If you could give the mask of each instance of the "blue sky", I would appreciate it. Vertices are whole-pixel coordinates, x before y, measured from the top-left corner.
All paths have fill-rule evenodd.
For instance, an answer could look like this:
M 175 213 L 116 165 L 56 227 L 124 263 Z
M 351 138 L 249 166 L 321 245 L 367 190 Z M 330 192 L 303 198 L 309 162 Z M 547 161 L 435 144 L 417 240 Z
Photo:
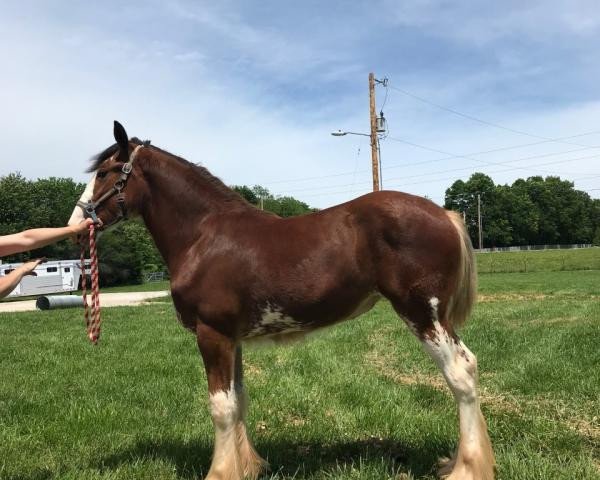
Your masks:
M 502 2 L 440 1 L 232 1 L 210 2 L 174 1 L 119 2 L 5 1 L 0 4 L 0 52 L 2 63 L 0 102 L 4 114 L 0 119 L 0 176 L 17 170 L 27 177 L 70 176 L 83 181 L 88 158 L 112 142 L 112 119 L 120 119 L 130 134 L 151 139 L 157 145 L 203 165 L 229 184 L 260 184 L 281 195 L 290 194 L 314 206 L 327 207 L 370 191 L 370 148 L 367 137 L 331 137 L 333 129 L 368 132 L 368 72 L 390 80 L 384 110 L 390 129 L 388 138 L 381 141 L 384 187 L 428 196 L 440 204 L 445 190 L 457 178 L 465 179 L 475 171 L 484 171 L 500 184 L 533 175 L 559 174 L 595 197 L 600 197 L 600 68 L 596 59 L 600 44 L 600 4 L 593 1 L 506 1 Z M 451 113 L 431 104 L 436 104 L 509 129 L 498 128 Z M 387 90 L 377 87 L 377 108 L 383 104 Z

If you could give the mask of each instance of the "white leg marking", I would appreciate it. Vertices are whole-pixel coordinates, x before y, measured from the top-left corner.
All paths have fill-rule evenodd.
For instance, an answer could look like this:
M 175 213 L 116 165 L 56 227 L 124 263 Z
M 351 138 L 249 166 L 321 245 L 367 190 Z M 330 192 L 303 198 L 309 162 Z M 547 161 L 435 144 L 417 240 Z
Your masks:
M 234 386 L 233 381 L 228 391 L 219 391 L 209 396 L 210 409 L 215 429 L 215 442 L 213 458 L 210 470 L 206 479 L 224 479 L 231 480 L 236 479 L 241 479 L 243 475 L 239 457 L 236 439 L 236 426 L 240 413 L 239 404 Z
M 449 478 L 454 479 L 493 479 L 493 469 L 494 461 L 486 426 L 480 410 L 477 388 L 477 360 L 471 351 L 459 340 L 450 336 L 446 329 L 441 326 L 438 317 L 438 307 L 439 301 L 436 297 L 432 297 L 429 302 L 431 306 L 434 329 L 423 340 L 424 347 L 434 360 L 442 372 L 457 402 L 459 411 L 460 435 L 459 446 L 456 460 L 449 465 L 452 470 Z

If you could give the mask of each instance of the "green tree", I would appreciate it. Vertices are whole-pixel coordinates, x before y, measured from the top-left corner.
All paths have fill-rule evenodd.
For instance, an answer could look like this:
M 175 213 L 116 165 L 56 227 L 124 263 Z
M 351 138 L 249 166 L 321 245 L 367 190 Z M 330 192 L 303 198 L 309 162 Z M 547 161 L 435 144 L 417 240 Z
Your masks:
M 246 185 L 239 186 L 234 184 L 231 188 L 243 197 L 245 200 L 254 205 L 259 205 L 259 199 L 254 190 Z
M 283 217 L 287 217 L 309 213 L 313 211 L 307 204 L 296 199 L 290 196 L 279 196 L 275 197 L 267 188 L 257 185 L 250 188 L 245 185 L 239 186 L 233 186 L 231 188 L 238 193 L 250 203 L 256 206 L 260 206 L 262 198 L 262 205 L 265 210 L 274 213 L 279 216 Z
M 76 202 L 85 186 L 70 179 L 53 177 L 34 181 L 27 180 L 18 173 L 14 173 L 0 178 L 0 231 L 0 235 L 18 232 L 29 228 L 52 227 L 64 226 L 67 222 Z M 78 258 L 78 249 L 69 239 L 32 252 L 26 252 L 6 257 L 5 261 L 21 261 L 26 258 L 43 256 L 50 259 L 71 258 Z
M 308 213 L 312 211 L 308 205 L 292 197 L 286 197 L 269 198 L 264 201 L 264 209 L 282 217 L 288 217 L 300 215 Z
M 466 213 L 467 227 L 472 240 L 476 245 L 477 233 L 477 196 L 481 195 L 481 202 L 484 246 L 496 247 L 510 245 L 591 243 L 597 236 L 597 230 L 600 226 L 600 201 L 591 199 L 587 193 L 575 189 L 573 183 L 553 176 L 545 177 L 537 176 L 517 180 L 511 185 L 494 185 L 491 178 L 481 173 L 475 173 L 467 181 L 457 180 L 446 190 L 445 207 Z
M 98 241 L 99 278 L 101 286 L 107 286 L 131 284 L 139 284 L 143 282 L 144 256 L 144 244 L 139 242 L 141 234 L 139 230 L 142 226 L 133 222 L 123 222 L 111 230 L 101 235 Z
M 536 235 L 532 243 L 543 244 L 556 244 L 589 243 L 593 240 L 595 223 L 594 214 L 594 204 L 588 194 L 574 189 L 574 184 L 554 176 L 543 178 L 539 175 L 523 180 L 518 180 L 512 186 L 527 194 L 537 210 L 539 219 L 539 227 Z
M 446 190 L 445 203 L 445 208 L 451 209 L 461 213 L 465 216 L 467 229 L 469 233 L 473 245 L 478 246 L 478 195 L 480 196 L 482 207 L 482 217 L 486 226 L 483 230 L 484 246 L 496 246 L 499 234 L 505 241 L 505 236 L 500 226 L 495 224 L 494 214 L 495 196 L 495 186 L 493 180 L 488 176 L 479 172 L 473 174 L 466 183 L 460 180 L 453 183 L 450 188 Z
M 31 217 L 33 210 L 33 199 L 31 195 L 32 188 L 31 182 L 23 177 L 17 172 L 0 178 L 0 235 L 4 235 L 9 234 L 29 228 L 31 224 Z
M 165 271 L 166 267 L 162 258 L 153 240 L 141 219 L 133 219 L 126 222 L 122 225 L 124 236 L 130 244 L 130 248 L 138 249 L 142 259 L 142 269 L 144 273 L 158 271 Z
M 495 203 L 496 201 L 495 213 L 499 223 L 505 222 L 505 227 L 510 233 L 510 239 L 505 239 L 501 246 L 516 245 L 527 245 L 530 239 L 534 237 L 537 231 L 539 218 L 538 212 L 533 203 L 525 193 L 506 185 L 499 186 L 496 187 Z

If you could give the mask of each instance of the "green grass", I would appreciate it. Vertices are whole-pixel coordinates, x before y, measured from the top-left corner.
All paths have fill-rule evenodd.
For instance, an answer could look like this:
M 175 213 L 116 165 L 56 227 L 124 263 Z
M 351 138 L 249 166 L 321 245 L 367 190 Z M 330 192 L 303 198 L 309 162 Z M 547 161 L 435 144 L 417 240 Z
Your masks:
M 478 269 L 480 273 L 521 272 L 548 271 L 587 270 L 600 270 L 600 247 L 592 247 L 594 248 L 557 250 L 522 251 L 508 252 L 493 252 L 477 254 Z
M 86 342 L 80 311 L 72 310 L 7 314 L 0 315 L 0 480 L 90 479 L 195 479 L 206 473 L 210 460 L 213 430 L 208 412 L 205 376 L 193 337 L 178 325 L 171 305 L 156 303 L 135 307 L 103 309 L 103 334 L 98 348 Z M 248 426 L 259 451 L 270 460 L 273 470 L 265 479 L 432 479 L 437 457 L 452 452 L 458 438 L 455 406 L 434 365 L 386 302 L 380 302 L 370 313 L 323 332 L 308 341 L 285 347 L 245 348 L 246 378 L 252 400 Z M 499 479 L 600 479 L 600 303 L 600 271 L 480 275 L 482 298 L 461 337 L 478 356 L 481 375 L 482 405 L 497 456 Z

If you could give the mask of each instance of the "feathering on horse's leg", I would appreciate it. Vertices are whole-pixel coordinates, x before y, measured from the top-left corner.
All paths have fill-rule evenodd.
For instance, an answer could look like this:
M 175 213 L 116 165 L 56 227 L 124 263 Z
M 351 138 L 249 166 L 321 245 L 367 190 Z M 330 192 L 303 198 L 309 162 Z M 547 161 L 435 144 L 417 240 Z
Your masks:
M 238 449 L 237 434 L 237 427 L 240 416 L 240 405 L 234 383 L 234 377 L 236 346 L 232 340 L 204 324 L 198 322 L 197 331 L 197 342 L 202 355 L 207 376 L 210 410 L 215 430 L 215 442 L 212 463 L 205 480 L 242 480 L 244 476 L 243 468 Z
M 442 372 L 454 396 L 458 406 L 460 435 L 458 448 L 452 459 L 443 461 L 439 473 L 441 477 L 453 480 L 493 480 L 495 462 L 486 424 L 480 409 L 478 390 L 477 358 L 464 344 L 447 324 L 439 321 L 438 315 L 439 299 L 432 296 L 429 301 L 432 318 L 432 326 L 424 331 L 421 340 L 425 349 L 431 356 Z
M 242 348 L 239 344 L 236 349 L 235 370 L 235 380 L 234 385 L 239 405 L 239 417 L 236 426 L 236 430 L 238 450 L 243 471 L 246 478 L 254 480 L 258 477 L 263 469 L 268 468 L 268 464 L 256 451 L 248 435 L 246 425 L 246 417 L 248 406 L 248 396 L 244 385 L 243 376 Z

